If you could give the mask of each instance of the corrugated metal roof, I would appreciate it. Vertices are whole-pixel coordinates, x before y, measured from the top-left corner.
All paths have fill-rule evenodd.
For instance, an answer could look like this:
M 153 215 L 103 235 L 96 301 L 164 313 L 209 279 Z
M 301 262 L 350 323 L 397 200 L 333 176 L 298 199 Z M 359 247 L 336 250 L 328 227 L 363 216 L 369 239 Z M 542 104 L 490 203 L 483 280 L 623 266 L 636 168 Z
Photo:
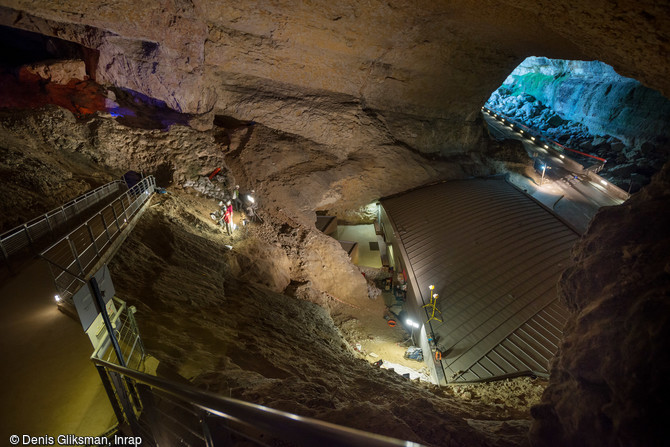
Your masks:
M 448 381 L 466 381 L 488 379 L 529 371 L 542 374 L 548 374 L 550 360 L 555 353 L 568 312 L 557 300 L 556 286 L 559 276 L 568 264 L 570 250 L 579 236 L 550 212 L 498 176 L 494 178 L 452 181 L 426 187 L 381 201 L 399 239 L 411 280 L 421 293 L 424 304 L 430 301 L 429 285 L 434 284 L 439 297 L 437 307 L 442 313 L 443 324 L 432 320 L 433 333 L 443 354 L 442 362 Z

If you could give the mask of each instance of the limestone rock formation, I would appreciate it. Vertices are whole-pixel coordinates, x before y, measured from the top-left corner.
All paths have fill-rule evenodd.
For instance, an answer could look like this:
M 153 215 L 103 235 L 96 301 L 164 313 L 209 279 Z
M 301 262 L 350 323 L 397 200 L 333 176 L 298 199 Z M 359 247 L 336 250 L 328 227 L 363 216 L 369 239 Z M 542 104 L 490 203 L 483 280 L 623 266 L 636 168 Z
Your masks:
M 357 2 L 279 3 L 259 5 L 252 1 L 225 5 L 213 1 L 140 3 L 71 2 L 67 5 L 31 0 L 12 1 L 0 10 L 0 24 L 76 42 L 99 53 L 95 76 L 99 82 L 130 90 L 164 101 L 169 107 L 182 112 L 200 114 L 220 113 L 250 120 L 322 143 L 332 143 L 344 151 L 373 142 L 400 141 L 422 151 L 447 154 L 467 150 L 480 136 L 474 111 L 512 68 L 523 34 L 543 35 L 543 41 L 535 40 L 531 51 L 559 56 L 578 53 L 570 42 L 557 43 L 561 37 L 539 25 L 534 14 L 522 18 L 514 11 L 494 7 L 497 3 L 453 5 L 425 1 L 411 6 L 401 2 L 364 5 Z M 382 132 L 369 128 L 370 121 L 382 121 Z
M 88 77 L 84 61 L 78 60 L 66 60 L 64 61 L 55 61 L 32 64 L 25 67 L 26 71 L 39 76 L 44 79 L 57 84 L 67 84 L 73 80 L 84 80 Z
M 666 379 L 670 373 L 670 265 L 668 260 L 670 217 L 670 165 L 666 165 L 649 186 L 621 206 L 604 209 L 596 215 L 587 233 L 574 249 L 575 264 L 564 273 L 560 286 L 560 294 L 573 313 L 564 330 L 564 337 L 553 365 L 550 384 L 544 394 L 542 403 L 532 409 L 534 420 L 531 436 L 534 445 L 543 446 L 637 446 L 664 445 L 667 440 L 667 422 L 670 412 L 664 399 L 670 392 L 670 382 Z
M 101 117 L 92 117 L 87 120 L 79 120 L 68 111 L 58 107 L 49 107 L 36 111 L 3 111 L 0 115 L 0 169 L 4 174 L 0 189 L 6 199 L 2 201 L 3 210 L 0 226 L 6 229 L 23 222 L 64 203 L 80 194 L 117 178 L 130 169 L 155 175 L 159 183 L 166 187 L 174 179 L 194 178 L 208 173 L 216 167 L 225 167 L 224 158 L 211 133 L 202 133 L 185 126 L 173 126 L 168 132 L 128 127 L 112 119 Z

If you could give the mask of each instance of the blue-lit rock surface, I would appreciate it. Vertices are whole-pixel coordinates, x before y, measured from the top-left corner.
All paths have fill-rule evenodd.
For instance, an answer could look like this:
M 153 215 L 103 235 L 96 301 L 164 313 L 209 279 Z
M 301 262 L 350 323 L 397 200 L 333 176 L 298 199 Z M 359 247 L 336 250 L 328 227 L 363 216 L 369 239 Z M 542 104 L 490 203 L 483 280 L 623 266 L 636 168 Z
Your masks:
M 609 65 L 596 61 L 571 61 L 534 57 L 529 57 L 513 71 L 500 88 L 491 95 L 488 102 L 492 107 L 569 147 L 588 152 L 609 160 L 602 175 L 626 188 L 632 174 L 637 175 L 638 183 L 647 183 L 652 175 L 660 169 L 668 157 L 670 136 L 670 102 L 658 92 L 642 85 L 636 80 L 620 76 Z

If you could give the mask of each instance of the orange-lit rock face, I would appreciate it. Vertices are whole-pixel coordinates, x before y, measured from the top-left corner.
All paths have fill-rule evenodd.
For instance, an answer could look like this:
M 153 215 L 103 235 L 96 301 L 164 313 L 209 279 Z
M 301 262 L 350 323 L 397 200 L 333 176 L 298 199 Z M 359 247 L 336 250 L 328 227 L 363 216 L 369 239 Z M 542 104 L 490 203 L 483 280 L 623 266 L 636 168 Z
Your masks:
M 87 80 L 69 79 L 71 80 L 61 79 L 62 83 L 49 81 L 38 74 L 30 71 L 27 67 L 22 67 L 17 76 L 12 74 L 0 73 L 0 108 L 38 108 L 48 104 L 54 104 L 69 110 L 77 116 L 81 117 L 93 114 L 98 111 L 106 110 L 104 91 L 97 83 Z

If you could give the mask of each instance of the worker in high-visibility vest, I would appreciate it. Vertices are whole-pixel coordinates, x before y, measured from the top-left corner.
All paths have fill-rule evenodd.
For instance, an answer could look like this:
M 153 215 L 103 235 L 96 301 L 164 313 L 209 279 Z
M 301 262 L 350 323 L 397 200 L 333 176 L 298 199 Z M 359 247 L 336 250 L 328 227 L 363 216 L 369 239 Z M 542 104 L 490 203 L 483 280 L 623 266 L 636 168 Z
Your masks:
M 232 192 L 232 198 L 234 205 L 234 207 L 236 211 L 241 211 L 243 205 L 241 200 L 239 196 L 239 185 L 235 185 L 235 187 Z

